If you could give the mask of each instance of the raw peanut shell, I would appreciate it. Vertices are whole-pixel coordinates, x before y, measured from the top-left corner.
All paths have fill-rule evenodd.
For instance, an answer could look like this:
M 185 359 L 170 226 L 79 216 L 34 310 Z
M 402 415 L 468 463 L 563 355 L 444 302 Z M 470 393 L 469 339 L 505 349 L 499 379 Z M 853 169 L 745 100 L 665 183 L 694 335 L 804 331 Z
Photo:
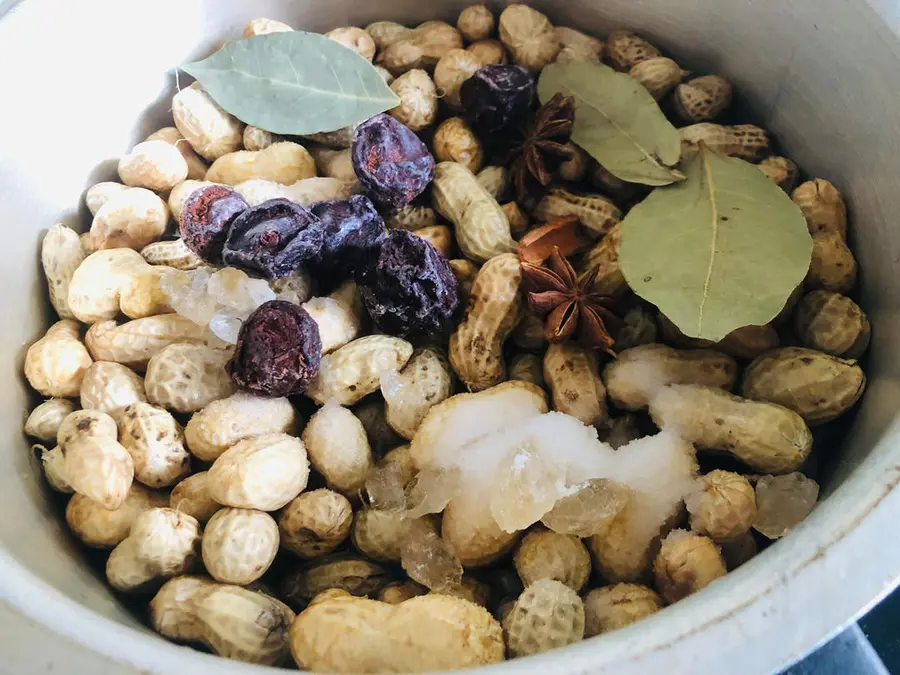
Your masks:
M 572 344 L 551 344 L 544 357 L 543 368 L 543 379 L 549 386 L 552 396 L 554 409 L 577 418 L 586 425 L 604 427 L 608 422 L 609 416 L 606 404 L 606 389 L 599 375 L 596 355 L 591 351 Z
M 817 425 L 837 418 L 855 404 L 862 395 L 866 385 L 866 378 L 862 369 L 852 360 L 843 359 L 810 349 L 795 347 L 786 347 L 769 352 L 757 358 L 748 366 L 744 374 L 741 389 L 743 395 L 751 399 L 773 402 L 795 411 L 810 425 Z
M 548 222 L 568 216 L 576 216 L 588 235 L 595 239 L 605 235 L 622 219 L 622 211 L 609 199 L 599 194 L 576 194 L 562 188 L 552 188 L 543 198 L 534 209 L 533 216 L 539 222 Z
M 485 609 L 463 599 L 436 594 L 412 598 L 397 605 L 351 596 L 334 597 L 314 603 L 297 617 L 291 628 L 291 647 L 294 658 L 300 668 L 318 672 L 345 673 L 376 672 L 418 672 L 472 667 L 502 661 L 504 657 L 504 645 L 501 627 Z M 336 648 L 334 641 L 335 635 L 340 635 L 341 648 Z
M 595 291 L 617 298 L 622 297 L 629 291 L 629 287 L 621 271 L 618 258 L 618 248 L 621 237 L 621 226 L 617 223 L 586 253 L 582 262 L 578 269 L 579 277 L 583 277 L 595 268 L 599 268 L 593 287 Z
M 803 464 L 812 449 L 812 434 L 801 416 L 786 408 L 776 404 L 753 401 L 735 396 L 720 389 L 696 385 L 667 385 L 650 403 L 649 410 L 654 422 L 663 429 L 671 428 L 699 449 L 726 452 L 743 462 L 756 471 L 768 473 L 790 473 Z
M 792 199 L 802 212 L 807 221 L 810 233 L 814 235 L 824 232 L 838 233 L 842 239 L 846 239 L 847 217 L 846 206 L 840 194 L 833 184 L 823 179 L 815 179 L 806 182 L 797 187 L 791 194 Z
M 871 329 L 867 316 L 855 302 L 845 296 L 827 291 L 812 291 L 801 299 L 796 311 L 794 326 L 796 335 L 804 346 L 829 354 L 846 358 L 859 358 L 866 350 L 870 341 Z
M 450 362 L 455 372 L 471 391 L 480 391 L 498 384 L 505 379 L 505 368 L 502 352 L 503 344 L 523 314 L 522 298 L 518 291 L 521 279 L 519 260 L 514 254 L 504 254 L 493 258 L 483 265 L 474 280 L 465 317 L 451 336 L 449 346 Z
M 790 194 L 796 184 L 798 178 L 799 170 L 798 165 L 788 158 L 779 156 L 771 156 L 762 160 L 757 166 L 763 173 L 785 191 Z
M 667 342 L 681 348 L 712 348 L 735 357 L 749 360 L 771 349 L 778 347 L 780 343 L 780 339 L 776 330 L 771 324 L 746 326 L 734 330 L 717 343 L 708 340 L 686 337 L 665 315 L 659 314 L 658 321 L 663 339 Z
M 682 161 L 695 154 L 700 143 L 704 143 L 709 149 L 719 153 L 753 162 L 759 160 L 769 149 L 770 143 L 766 130 L 751 124 L 728 126 L 705 122 L 683 127 L 679 131 L 682 141 Z
M 649 92 L 658 102 L 674 89 L 682 81 L 682 70 L 676 62 L 666 57 L 656 57 L 641 62 L 632 67 L 629 72 L 629 76 L 640 82 Z
M 627 410 L 638 410 L 645 407 L 661 387 L 668 384 L 696 384 L 731 390 L 737 379 L 737 363 L 731 357 L 713 350 L 678 350 L 659 344 L 647 344 L 625 350 L 603 370 L 603 377 L 610 399 L 617 407 Z
M 840 233 L 831 231 L 823 231 L 813 235 L 813 246 L 811 264 L 804 283 L 807 288 L 826 290 L 844 294 L 850 293 L 856 285 L 857 277 L 857 263 L 854 256 Z
M 690 123 L 706 122 L 714 119 L 724 112 L 730 105 L 732 97 L 732 89 L 728 81 L 717 75 L 706 75 L 676 86 L 674 99 L 676 112 L 681 118 Z

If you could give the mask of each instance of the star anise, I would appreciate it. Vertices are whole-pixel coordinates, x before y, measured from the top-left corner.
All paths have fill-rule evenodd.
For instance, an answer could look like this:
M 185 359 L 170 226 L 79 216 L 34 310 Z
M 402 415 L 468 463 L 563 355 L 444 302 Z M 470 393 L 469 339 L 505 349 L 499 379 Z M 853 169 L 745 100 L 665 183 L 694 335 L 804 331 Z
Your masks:
M 555 248 L 545 266 L 521 261 L 522 286 L 526 292 L 530 311 L 543 319 L 545 338 L 552 343 L 562 342 L 574 337 L 578 343 L 589 349 L 601 349 L 611 354 L 615 341 L 609 329 L 616 330 L 621 323 L 609 307 L 612 303 L 612 297 L 592 290 L 599 268 L 596 268 L 579 280 L 571 264 Z
M 573 98 L 557 94 L 540 108 L 519 132 L 519 136 L 510 147 L 511 170 L 513 181 L 519 202 L 525 203 L 529 197 L 536 197 L 550 183 L 553 174 L 563 162 L 572 159 L 574 151 L 564 144 L 569 140 L 573 127 L 575 109 Z

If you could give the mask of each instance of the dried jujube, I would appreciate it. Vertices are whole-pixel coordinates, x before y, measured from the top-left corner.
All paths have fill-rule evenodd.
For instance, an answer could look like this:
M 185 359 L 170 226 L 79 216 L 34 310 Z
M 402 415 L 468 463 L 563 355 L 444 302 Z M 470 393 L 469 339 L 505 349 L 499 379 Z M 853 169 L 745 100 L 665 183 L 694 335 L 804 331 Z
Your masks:
M 460 94 L 466 118 L 485 141 L 491 141 L 491 136 L 509 131 L 517 126 L 526 115 L 534 98 L 534 81 L 532 75 L 525 69 L 520 66 L 495 64 L 484 66 L 462 84 Z
M 318 225 L 318 219 L 306 208 L 287 199 L 276 198 L 247 209 L 232 222 L 223 252 L 224 264 L 270 279 L 283 277 L 290 274 L 303 264 L 319 257 L 323 242 L 323 231 Z
M 354 171 L 371 198 L 383 207 L 397 208 L 406 205 L 423 192 L 434 176 L 434 159 L 427 147 L 415 133 L 388 114 L 380 114 L 359 125 L 354 136 L 351 154 Z
M 323 244 L 320 257 L 315 263 L 316 271 L 325 274 L 344 273 L 352 273 L 371 251 L 378 249 L 387 232 L 384 222 L 370 199 L 362 195 L 355 195 L 346 200 L 319 202 L 310 206 L 310 210 L 319 220 L 323 235 Z
M 195 190 L 186 200 L 181 213 L 179 228 L 183 242 L 204 261 L 216 265 L 222 264 L 222 253 L 232 222 L 242 213 L 250 207 L 240 194 L 225 186 L 212 185 Z
M 239 388 L 262 396 L 279 397 L 303 393 L 318 374 L 321 357 L 321 342 L 317 322 L 300 306 L 286 301 L 274 300 L 265 303 L 255 310 L 244 323 L 239 333 L 234 355 L 227 368 L 232 380 Z
M 365 307 L 381 332 L 403 337 L 430 335 L 442 332 L 450 328 L 459 305 L 459 293 L 458 282 L 446 258 L 430 243 L 410 232 L 403 230 L 391 230 L 377 252 L 357 276 L 360 286 L 359 292 Z

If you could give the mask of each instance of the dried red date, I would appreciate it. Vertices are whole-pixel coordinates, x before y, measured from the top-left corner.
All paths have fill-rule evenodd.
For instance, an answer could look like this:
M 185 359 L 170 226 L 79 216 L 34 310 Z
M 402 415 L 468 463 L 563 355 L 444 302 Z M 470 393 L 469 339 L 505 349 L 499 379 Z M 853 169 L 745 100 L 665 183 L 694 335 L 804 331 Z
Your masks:
M 494 64 L 481 68 L 461 86 L 460 95 L 467 119 L 478 133 L 484 136 L 484 140 L 488 142 L 492 141 L 491 136 L 512 130 L 522 121 L 529 109 L 534 97 L 534 81 L 530 73 L 520 66 Z
M 241 327 L 234 355 L 227 367 L 233 381 L 239 388 L 264 396 L 279 397 L 303 393 L 318 374 L 321 357 L 321 342 L 317 323 L 301 306 L 286 301 L 274 300 L 265 303 L 255 310 Z
M 222 251 L 231 225 L 235 218 L 249 208 L 242 196 L 226 186 L 212 185 L 195 190 L 186 200 L 181 213 L 179 227 L 182 239 L 187 247 L 197 254 L 203 261 L 216 265 L 222 265 Z
M 278 198 L 267 201 L 243 211 L 232 223 L 223 252 L 223 259 L 226 264 L 270 279 L 288 276 L 304 263 L 315 260 L 320 256 L 323 240 L 323 233 L 316 218 L 308 209 L 287 199 Z
M 407 204 L 424 191 L 434 177 L 434 159 L 425 145 L 416 134 L 388 114 L 380 114 L 359 125 L 354 136 L 351 154 L 355 173 L 374 201 L 385 207 L 398 208 Z
M 428 242 L 412 233 L 404 230 L 391 230 L 376 253 L 357 276 L 360 286 L 360 295 L 367 310 L 380 331 L 402 337 L 423 336 L 442 332 L 452 327 L 452 322 L 459 305 L 459 290 L 457 280 L 446 258 Z
M 353 273 L 370 252 L 378 248 L 387 233 L 385 225 L 370 199 L 362 195 L 355 195 L 346 200 L 319 202 L 310 206 L 310 211 L 319 219 L 323 233 L 323 244 L 320 258 L 315 262 L 316 271 L 323 274 L 341 273 L 345 276 Z

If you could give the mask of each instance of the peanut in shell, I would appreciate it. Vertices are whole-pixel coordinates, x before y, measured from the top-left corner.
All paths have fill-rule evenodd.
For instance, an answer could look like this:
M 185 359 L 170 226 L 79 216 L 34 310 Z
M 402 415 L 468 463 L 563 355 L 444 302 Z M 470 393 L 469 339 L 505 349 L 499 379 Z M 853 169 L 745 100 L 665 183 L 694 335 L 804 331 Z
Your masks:
M 803 346 L 833 355 L 848 358 L 859 358 L 868 347 L 871 333 L 870 323 L 866 315 L 856 303 L 848 297 L 828 291 L 819 290 L 810 292 L 802 298 L 796 311 L 794 325 L 796 335 Z
M 795 411 L 810 425 L 817 425 L 837 418 L 859 400 L 865 388 L 866 378 L 864 373 L 854 360 L 843 359 L 810 349 L 795 347 L 786 347 L 769 352 L 755 359 L 746 369 L 740 389 L 746 398 L 772 402 Z

